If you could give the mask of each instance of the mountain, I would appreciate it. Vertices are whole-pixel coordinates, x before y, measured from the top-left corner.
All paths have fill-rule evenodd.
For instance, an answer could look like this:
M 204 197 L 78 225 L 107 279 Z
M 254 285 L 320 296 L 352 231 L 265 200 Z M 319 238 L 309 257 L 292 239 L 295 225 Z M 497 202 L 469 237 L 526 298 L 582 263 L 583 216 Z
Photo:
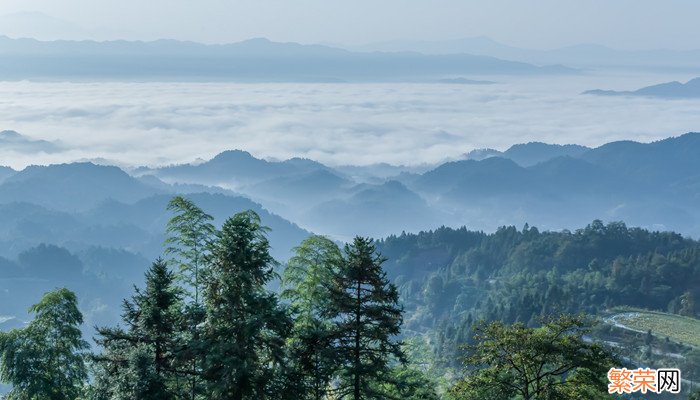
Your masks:
M 508 54 L 512 55 L 521 50 L 515 47 L 509 46 L 498 42 L 485 36 L 474 37 L 446 40 L 433 41 L 425 40 L 397 40 L 373 43 L 364 45 L 354 46 L 345 46 L 346 48 L 357 51 L 372 52 L 372 51 L 389 52 L 396 52 L 411 51 L 436 55 L 468 53 L 469 54 L 486 55 L 495 56 L 495 54 Z
M 219 154 L 210 160 L 199 164 L 188 164 L 165 167 L 153 170 L 137 170 L 139 174 L 144 173 L 151 174 L 168 182 L 193 183 L 232 186 L 245 185 L 281 177 L 292 176 L 317 171 L 329 170 L 323 164 L 307 159 L 295 158 L 283 161 L 269 161 L 253 157 L 250 153 L 240 150 L 229 150 Z
M 428 167 L 398 167 L 386 165 L 359 167 L 346 166 L 335 169 L 308 159 L 294 158 L 282 161 L 259 160 L 243 150 L 224 151 L 208 161 L 197 164 L 178 165 L 153 170 L 139 169 L 136 174 L 150 174 L 172 184 L 183 182 L 199 182 L 233 188 L 271 211 L 312 231 L 345 239 L 357 234 L 380 236 L 397 231 L 429 228 L 437 221 L 443 221 L 439 211 L 433 209 L 418 195 L 399 182 L 389 178 L 404 172 L 424 170 Z M 374 222 L 380 218 L 383 222 L 380 227 L 375 226 Z
M 14 256 L 27 247 L 48 243 L 64 246 L 72 251 L 82 251 L 92 246 L 110 247 L 128 249 L 150 259 L 162 254 L 163 232 L 169 216 L 167 201 L 180 192 L 196 200 L 221 223 L 234 213 L 250 209 L 261 215 L 263 222 L 272 228 L 274 255 L 283 259 L 287 257 L 291 248 L 310 233 L 264 209 L 261 205 L 227 190 L 199 185 L 169 185 L 155 178 L 148 179 L 133 177 L 117 167 L 95 165 L 88 162 L 45 166 L 31 166 L 10 175 L 0 185 L 0 256 Z M 309 161 L 291 160 L 290 164 L 296 165 L 301 169 L 315 164 Z
M 4 166 L 0 166 L 0 184 L 9 177 L 15 174 L 17 172 L 16 171 L 9 167 Z
M 423 173 L 437 166 L 424 164 L 418 165 L 393 165 L 386 163 L 377 163 L 379 164 L 361 165 L 363 166 L 347 165 L 333 167 L 335 170 L 360 183 L 381 183 L 388 179 L 396 179 L 404 174 L 413 175 Z
M 521 48 L 504 44 L 487 37 L 475 37 L 436 41 L 416 41 L 404 40 L 376 43 L 360 46 L 345 46 L 348 50 L 365 51 L 379 51 L 390 52 L 413 51 L 431 55 L 459 54 L 463 53 L 494 57 L 539 65 L 554 64 L 562 64 L 580 68 L 602 67 L 622 68 L 639 67 L 656 70 L 700 70 L 700 49 L 692 50 L 671 50 L 667 49 L 629 50 L 616 49 L 596 44 L 580 44 L 552 49 L 535 49 Z
M 136 79 L 140 80 L 231 81 L 301 81 L 324 82 L 361 81 L 397 81 L 433 79 L 475 74 L 527 74 L 570 74 L 578 71 L 562 66 L 537 66 L 521 62 L 506 61 L 492 57 L 463 54 L 428 55 L 412 52 L 388 53 L 377 52 L 367 53 L 354 52 L 320 45 L 303 45 L 296 43 L 277 43 L 264 39 L 254 39 L 242 42 L 222 45 L 208 45 L 170 40 L 147 42 L 109 41 L 104 42 L 84 41 L 60 41 L 44 42 L 31 39 L 13 39 L 0 36 L 0 79 L 7 80 L 33 79 L 122 80 Z
M 700 197 L 700 165 L 695 154 L 700 154 L 700 134 L 690 133 L 654 143 L 614 142 L 595 148 L 569 144 L 563 145 L 534 142 L 514 145 L 504 151 L 488 149 L 472 151 L 464 159 L 433 166 L 406 167 L 386 165 L 328 167 L 311 160 L 299 159 L 272 161 L 258 159 L 244 151 L 228 151 L 200 164 L 176 166 L 147 171 L 170 183 L 166 187 L 179 182 L 201 182 L 235 188 L 236 192 L 251 199 L 284 218 L 312 231 L 345 239 L 357 233 L 379 237 L 390 232 L 423 230 L 443 224 L 453 226 L 466 225 L 472 228 L 490 231 L 501 225 L 532 223 L 547 229 L 563 229 L 584 224 L 594 219 L 621 220 L 654 229 L 673 229 L 687 234 L 700 235 L 700 213 L 694 204 Z
M 59 210 L 69 211 L 86 210 L 107 199 L 130 202 L 158 193 L 159 191 L 138 181 L 117 167 L 101 166 L 90 163 L 75 163 L 45 166 L 30 166 L 7 178 L 0 186 L 0 202 L 4 203 L 25 201 Z
M 343 191 L 354 185 L 353 182 L 327 169 L 318 169 L 289 176 L 280 176 L 251 185 L 241 189 L 255 198 L 260 198 L 272 201 L 278 201 L 282 199 L 293 206 L 309 206 L 329 199 L 335 197 L 341 196 Z
M 491 157 L 500 157 L 512 160 L 518 164 L 525 167 L 531 166 L 558 157 L 577 157 L 590 149 L 584 146 L 568 144 L 566 145 L 548 144 L 540 142 L 531 142 L 524 144 L 517 144 L 512 146 L 504 152 L 492 149 L 482 149 L 474 150 L 466 154 L 464 158 L 479 161 Z
M 579 146 L 556 146 L 540 144 L 526 144 L 514 147 L 505 152 L 479 151 L 470 159 L 446 163 L 423 174 L 409 183 L 409 188 L 430 201 L 431 207 L 451 212 L 453 224 L 463 223 L 473 228 L 489 230 L 498 225 L 534 223 L 549 229 L 560 229 L 583 224 L 592 219 L 622 220 L 656 229 L 672 229 L 694 235 L 700 234 L 700 214 L 696 205 L 700 195 L 700 162 L 696 156 L 700 150 L 700 134 L 689 133 L 681 136 L 651 143 L 640 143 L 629 141 L 615 142 L 591 149 Z M 508 156 L 515 158 L 524 165 L 518 164 Z
M 143 280 L 143 273 L 152 261 L 164 255 L 165 226 L 171 215 L 166 205 L 183 185 L 168 185 L 156 179 L 142 179 L 130 176 L 117 167 L 99 166 L 88 162 L 45 166 L 32 166 L 18 172 L 6 171 L 9 175 L 0 186 L 0 299 L 3 305 L 0 315 L 4 328 L 21 326 L 27 308 L 46 292 L 58 286 L 69 287 L 79 295 L 86 322 L 86 335 L 92 335 L 91 327 L 112 324 L 119 319 L 121 300 L 132 291 L 132 284 Z M 223 193 L 189 193 L 185 194 L 214 217 L 217 226 L 237 212 L 252 210 L 260 215 L 262 224 L 271 228 L 269 235 L 272 256 L 283 262 L 289 257 L 292 249 L 311 234 L 296 225 L 266 210 L 259 204 L 221 189 Z M 186 189 L 192 190 L 197 185 L 187 185 Z
M 166 210 L 168 202 L 175 194 L 159 194 L 128 204 L 116 201 L 110 201 L 104 202 L 94 209 L 82 214 L 84 218 L 96 225 L 100 224 L 117 227 L 135 227 L 143 231 L 148 235 L 146 240 L 137 238 L 127 238 L 128 242 L 120 247 L 136 249 L 149 258 L 155 258 L 163 252 L 164 230 L 171 214 Z M 214 224 L 219 227 L 229 217 L 238 212 L 252 210 L 259 214 L 264 225 L 271 227 L 270 238 L 273 256 L 281 260 L 287 259 L 292 248 L 309 235 L 310 233 L 277 215 L 270 213 L 259 204 L 243 197 L 234 197 L 221 194 L 203 193 L 190 193 L 185 196 L 197 203 L 204 211 L 212 215 L 215 219 Z
M 498 157 L 491 157 L 481 161 L 465 160 L 445 163 L 437 168 L 424 174 L 414 182 L 414 186 L 423 192 L 433 194 L 460 193 L 460 196 L 475 196 L 480 197 L 497 195 L 518 190 L 525 190 L 529 185 L 527 174 L 524 169 L 511 160 Z
M 580 158 L 604 167 L 621 175 L 627 179 L 632 179 L 642 183 L 647 186 L 665 186 L 686 179 L 700 176 L 700 158 L 696 157 L 700 149 L 700 133 L 688 133 L 679 137 L 670 138 L 650 143 L 640 143 L 629 141 L 625 141 L 609 143 L 582 154 Z
M 27 153 L 35 153 L 39 152 L 50 153 L 54 153 L 62 150 L 60 145 L 46 140 L 34 140 L 24 136 L 14 131 L 8 130 L 0 131 L 0 150 Z
M 306 225 L 319 232 L 323 232 L 337 238 L 344 240 L 349 240 L 356 235 L 379 237 L 385 236 L 398 230 L 411 231 L 417 231 L 441 224 L 444 219 L 436 210 L 430 208 L 425 200 L 402 184 L 396 181 L 389 181 L 379 185 L 362 184 L 358 186 L 352 194 L 345 198 L 339 198 L 322 203 L 308 210 L 301 218 Z
M 684 83 L 676 81 L 646 87 L 633 91 L 624 91 L 604 90 L 596 89 L 583 92 L 583 94 L 607 96 L 640 96 L 666 98 L 700 98 L 700 78 L 696 78 Z

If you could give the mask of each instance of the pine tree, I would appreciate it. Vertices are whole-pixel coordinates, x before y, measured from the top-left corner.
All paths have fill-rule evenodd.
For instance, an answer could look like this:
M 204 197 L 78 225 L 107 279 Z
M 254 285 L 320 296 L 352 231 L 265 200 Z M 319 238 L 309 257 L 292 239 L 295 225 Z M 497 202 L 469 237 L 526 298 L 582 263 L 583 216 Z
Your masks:
M 98 336 L 97 343 L 104 347 L 105 351 L 94 359 L 102 365 L 103 378 L 110 383 L 106 397 L 116 399 L 166 399 L 173 398 L 182 390 L 177 383 L 179 376 L 184 373 L 178 363 L 177 354 L 182 347 L 179 341 L 179 328 L 182 308 L 180 288 L 175 283 L 174 275 L 162 259 L 158 259 L 145 274 L 146 285 L 144 290 L 136 288 L 131 301 L 124 300 L 122 317 L 127 329 L 117 328 L 97 328 Z
M 84 354 L 89 345 L 84 341 L 79 327 L 83 322 L 83 317 L 77 306 L 77 299 L 74 293 L 67 289 L 61 288 L 45 294 L 40 302 L 30 307 L 30 312 L 36 313 L 35 318 L 24 328 L 0 333 L 0 380 L 13 386 L 7 399 L 35 399 L 74 400 L 81 394 L 83 384 L 87 378 Z
M 385 380 L 390 369 L 392 357 L 403 361 L 404 357 L 399 344 L 393 337 L 400 333 L 403 311 L 398 302 L 398 292 L 395 286 L 390 284 L 381 266 L 385 259 L 378 253 L 371 239 L 356 237 L 351 245 L 345 245 L 345 260 L 332 282 L 326 315 L 335 323 L 334 338 L 338 361 L 342 367 L 340 371 L 340 382 L 335 391 L 339 398 L 350 398 L 357 400 L 382 397 L 373 387 Z
M 207 394 L 209 399 L 217 400 L 230 399 L 234 400 L 280 398 L 272 392 L 277 367 L 283 362 L 285 337 L 291 324 L 286 313 L 280 306 L 275 295 L 266 288 L 266 284 L 274 277 L 273 269 L 275 262 L 269 253 L 269 245 L 266 235 L 267 229 L 261 226 L 259 215 L 251 211 L 235 214 L 226 221 L 211 247 L 204 289 L 204 297 L 207 315 L 202 334 L 204 346 L 207 350 L 203 362 L 203 376 L 207 383 Z
M 301 399 L 321 400 L 325 398 L 337 365 L 332 340 L 333 322 L 323 317 L 330 294 L 329 287 L 334 275 L 338 273 L 343 260 L 341 251 L 337 245 L 327 238 L 320 236 L 312 236 L 304 241 L 295 250 L 295 255 L 290 259 L 284 272 L 282 296 L 290 301 L 293 313 L 294 325 L 288 343 L 290 361 L 288 367 L 289 381 L 294 382 Z

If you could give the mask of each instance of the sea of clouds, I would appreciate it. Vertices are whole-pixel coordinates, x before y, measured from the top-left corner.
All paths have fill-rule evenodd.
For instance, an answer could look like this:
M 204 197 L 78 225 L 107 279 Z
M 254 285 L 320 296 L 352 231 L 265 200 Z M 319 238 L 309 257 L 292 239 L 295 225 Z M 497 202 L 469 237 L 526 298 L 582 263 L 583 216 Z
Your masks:
M 97 159 L 126 166 L 171 164 L 207 159 L 226 149 L 244 149 L 259 157 L 281 159 L 298 156 L 310 158 L 332 165 L 362 165 L 382 162 L 413 165 L 459 158 L 470 150 L 489 147 L 503 150 L 515 143 L 538 141 L 563 144 L 572 143 L 594 146 L 616 140 L 650 141 L 700 130 L 700 100 L 678 100 L 580 95 L 583 90 L 598 88 L 625 90 L 675 79 L 685 80 L 689 77 L 584 74 L 576 77 L 495 78 L 499 83 L 491 85 L 420 83 L 362 84 L 307 84 L 279 83 L 261 84 L 148 82 L 144 83 L 106 82 L 81 83 L 19 82 L 0 82 L 0 129 L 20 132 L 28 146 L 0 146 L 0 164 L 21 168 L 27 165 Z M 52 152 L 37 145 L 38 141 L 50 141 Z

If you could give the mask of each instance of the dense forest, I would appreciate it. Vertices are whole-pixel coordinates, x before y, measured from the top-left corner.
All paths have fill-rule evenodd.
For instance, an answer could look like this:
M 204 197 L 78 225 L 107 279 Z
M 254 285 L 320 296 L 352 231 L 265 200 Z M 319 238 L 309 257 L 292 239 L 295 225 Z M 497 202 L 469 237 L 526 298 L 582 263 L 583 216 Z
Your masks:
M 673 233 L 655 232 L 597 221 L 578 231 L 542 232 L 533 227 L 505 227 L 492 234 L 449 228 L 390 237 L 380 241 L 359 237 L 342 246 L 320 235 L 304 239 L 284 266 L 271 257 L 268 230 L 254 211 L 240 212 L 216 227 L 211 216 L 185 197 L 171 199 L 163 258 L 155 259 L 131 297 L 124 300 L 121 324 L 97 327 L 93 349 L 80 332 L 83 320 L 75 293 L 64 287 L 50 292 L 29 310 L 35 316 L 27 325 L 0 334 L 0 380 L 12 386 L 7 399 L 349 399 L 460 400 L 483 399 L 607 399 L 607 369 L 616 366 L 682 367 L 690 385 L 699 381 L 700 357 L 694 344 L 659 338 L 658 332 L 630 333 L 600 321 L 621 306 L 660 311 L 695 321 L 699 314 L 694 302 L 700 295 L 700 243 Z
M 542 317 L 564 313 L 604 316 L 608 310 L 623 307 L 656 310 L 697 319 L 699 310 L 695 304 L 700 295 L 700 242 L 669 232 L 652 232 L 638 228 L 629 228 L 622 223 L 605 224 L 595 221 L 578 231 L 544 232 L 526 225 L 522 230 L 511 227 L 504 227 L 491 234 L 460 229 L 441 228 L 434 231 L 392 236 L 378 243 L 380 250 L 388 259 L 385 267 L 393 282 L 397 285 L 407 314 L 403 329 L 431 339 L 436 364 L 446 368 L 459 368 L 463 344 L 471 340 L 474 326 L 479 320 L 495 320 L 510 324 L 519 322 L 531 327 L 538 326 Z M 700 363 L 693 365 L 694 373 L 698 376 Z M 699 359 L 697 349 L 691 350 Z

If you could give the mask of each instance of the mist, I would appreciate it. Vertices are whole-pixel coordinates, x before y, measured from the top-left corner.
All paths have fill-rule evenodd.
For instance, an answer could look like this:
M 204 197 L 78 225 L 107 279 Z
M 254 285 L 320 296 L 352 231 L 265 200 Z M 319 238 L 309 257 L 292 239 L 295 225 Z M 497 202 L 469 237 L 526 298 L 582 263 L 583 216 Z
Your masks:
M 261 158 L 284 159 L 297 156 L 310 158 L 331 165 L 364 165 L 382 162 L 407 165 L 430 164 L 457 158 L 474 149 L 491 148 L 502 150 L 515 143 L 538 141 L 561 144 L 572 143 L 593 146 L 616 140 L 650 141 L 697 130 L 700 125 L 697 99 L 675 100 L 647 98 L 580 96 L 583 90 L 599 87 L 634 88 L 671 79 L 683 79 L 687 76 L 631 75 L 591 75 L 561 78 L 553 77 L 529 78 L 496 77 L 497 84 L 482 85 L 385 83 L 381 84 L 291 84 L 173 83 L 52 83 L 0 82 L 0 130 L 15 130 L 28 141 L 46 140 L 51 152 L 32 146 L 3 146 L 0 152 L 4 164 L 14 167 L 89 159 L 103 159 L 119 165 L 163 165 L 208 159 L 225 149 L 244 149 Z

